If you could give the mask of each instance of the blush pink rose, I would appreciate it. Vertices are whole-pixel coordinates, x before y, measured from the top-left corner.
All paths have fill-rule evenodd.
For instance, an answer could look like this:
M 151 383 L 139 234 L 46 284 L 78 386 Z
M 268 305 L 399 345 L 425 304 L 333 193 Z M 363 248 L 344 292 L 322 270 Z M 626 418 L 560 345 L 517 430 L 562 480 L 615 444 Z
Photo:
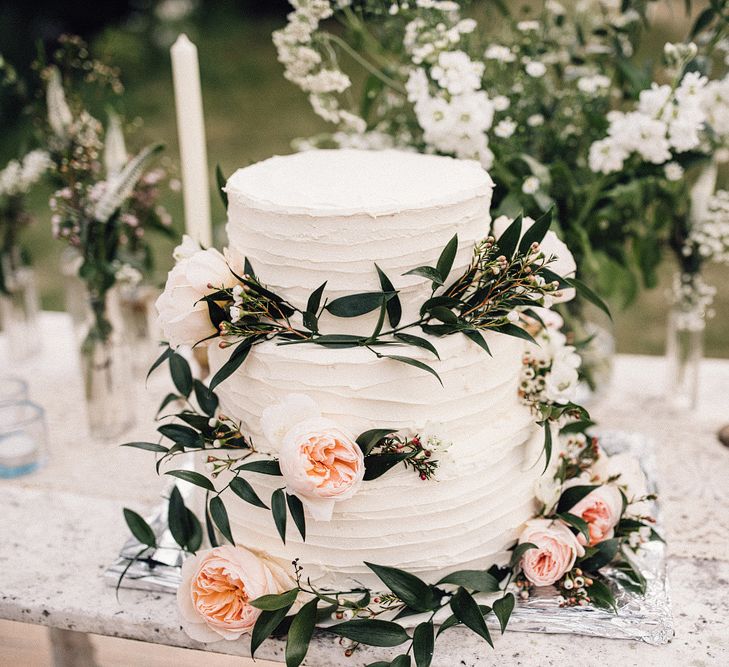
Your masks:
M 621 517 L 623 506 L 622 497 L 617 487 L 612 484 L 605 484 L 595 489 L 567 511 L 572 514 L 580 517 L 588 523 L 590 536 L 588 545 L 592 546 L 604 540 L 612 538 L 614 534 L 614 529 Z M 578 538 L 583 545 L 586 541 L 581 533 Z
M 535 519 L 527 522 L 525 527 L 519 539 L 519 543 L 533 543 L 536 547 L 526 551 L 521 560 L 521 568 L 526 578 L 536 586 L 545 586 L 554 584 L 573 567 L 577 557 L 585 554 L 584 549 L 570 529 L 564 523 L 547 519 Z
M 312 417 L 295 425 L 285 433 L 279 452 L 279 463 L 289 492 L 297 495 L 308 509 L 314 519 L 327 521 L 331 519 L 335 503 L 352 497 L 360 487 L 364 476 L 364 456 L 353 436 L 338 427 L 336 423 L 321 417 Z
M 183 628 L 192 639 L 203 642 L 238 639 L 243 633 L 250 633 L 261 611 L 248 603 L 252 600 L 266 594 L 277 594 L 293 588 L 293 582 L 283 569 L 271 560 L 262 558 L 242 547 L 226 545 L 202 552 L 186 560 L 182 567 L 182 581 L 177 593 L 177 602 Z

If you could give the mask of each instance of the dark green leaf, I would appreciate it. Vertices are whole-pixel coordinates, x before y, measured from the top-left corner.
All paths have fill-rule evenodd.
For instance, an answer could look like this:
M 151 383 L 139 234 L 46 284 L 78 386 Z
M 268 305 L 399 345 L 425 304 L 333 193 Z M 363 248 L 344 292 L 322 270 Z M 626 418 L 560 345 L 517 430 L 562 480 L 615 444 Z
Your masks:
M 407 654 L 401 654 L 392 660 L 389 667 L 410 667 L 411 663 L 411 657 Z
M 590 598 L 591 604 L 601 608 L 612 609 L 617 613 L 617 608 L 615 598 L 612 592 L 606 584 L 599 580 L 593 580 L 593 584 L 588 587 L 588 594 Z
M 287 516 L 285 495 L 283 489 L 276 489 L 273 493 L 271 499 L 271 507 L 275 524 L 279 534 L 284 544 L 286 541 L 286 530 Z
M 171 533 L 177 544 L 182 548 L 192 553 L 196 552 L 199 549 L 202 542 L 202 529 L 200 524 L 194 514 L 185 505 L 181 494 L 176 485 L 171 490 L 168 508 L 168 525 Z
M 450 606 L 456 618 L 474 632 L 484 639 L 487 643 L 493 647 L 493 643 L 481 611 L 475 600 L 462 586 L 450 600 Z
M 438 270 L 432 267 L 426 266 L 421 266 L 406 272 L 402 275 L 417 275 L 431 280 L 434 285 L 437 286 L 443 285 L 444 281 L 441 276 Z
M 549 465 L 551 459 L 553 446 L 552 437 L 552 429 L 549 420 L 544 420 L 541 424 L 544 430 L 544 442 L 545 464 L 542 473 L 543 475 L 545 473 Z
M 180 424 L 166 424 L 161 426 L 157 429 L 160 434 L 176 443 L 186 447 L 194 448 L 198 449 L 203 447 L 204 443 L 202 436 L 195 430 L 187 426 Z
M 553 207 L 538 218 L 532 226 L 524 232 L 518 247 L 520 254 L 527 254 L 532 243 L 541 243 L 550 227 L 553 221 L 555 208 Z
M 710 25 L 715 16 L 715 10 L 711 7 L 706 7 L 699 15 L 694 23 L 689 36 L 691 40 L 699 33 Z
M 219 195 L 224 207 L 227 211 L 228 205 L 228 198 L 227 194 L 224 190 L 226 183 L 226 179 L 222 171 L 220 164 L 217 164 L 215 171 L 216 181 Z
M 565 281 L 570 285 L 575 288 L 578 294 L 601 310 L 612 320 L 612 316 L 606 303 L 590 288 L 584 283 L 576 278 L 565 278 Z
M 529 550 L 537 547 L 534 543 L 525 542 L 516 545 L 513 550 L 510 560 L 510 567 L 514 567 L 518 563 L 525 552 Z
M 209 505 L 211 517 L 222 534 L 231 544 L 235 544 L 230 527 L 227 511 L 222 500 L 218 495 L 210 499 Z
M 343 334 L 328 334 L 319 336 L 311 341 L 314 343 L 325 347 L 338 348 L 344 348 L 357 347 L 362 345 L 367 341 L 367 337 Z
M 364 480 L 369 481 L 377 479 L 399 463 L 410 457 L 410 454 L 406 452 L 398 453 L 384 453 L 365 456 L 364 460 L 365 468 Z
M 431 587 L 415 575 L 393 567 L 377 565 L 365 561 L 365 565 L 371 569 L 385 585 L 413 610 L 423 612 L 432 610 L 437 603 Z
M 620 538 L 611 538 L 613 539 L 604 540 L 596 545 L 593 549 L 586 551 L 586 557 L 578 561 L 579 565 L 584 571 L 591 572 L 597 572 L 601 568 L 610 563 L 617 555 L 620 544 Z
M 532 343 L 537 344 L 533 337 L 524 329 L 514 324 L 506 322 L 508 323 L 503 324 L 498 327 L 494 328 L 494 331 L 514 337 L 522 339 Z
M 302 320 L 305 327 L 309 330 L 315 333 L 318 332 L 318 320 L 317 316 L 307 311 L 302 314 Z
M 318 312 L 320 305 L 322 296 L 326 286 L 327 282 L 326 280 L 322 285 L 317 288 L 314 292 L 312 292 L 308 299 L 306 311 L 311 314 L 316 315 Z
M 371 312 L 379 308 L 382 304 L 383 292 L 367 292 L 340 297 L 328 303 L 326 308 L 332 315 L 342 318 L 348 318 L 360 316 Z M 395 295 L 391 293 L 385 293 L 384 297 L 389 299 Z
M 458 248 L 458 236 L 456 233 L 444 248 L 440 255 L 436 265 L 436 269 L 440 276 L 442 283 L 445 283 L 451 271 L 456 255 Z
M 401 319 L 402 313 L 402 306 L 398 295 L 392 283 L 388 277 L 376 263 L 375 265 L 383 292 L 388 293 L 393 293 L 394 295 L 387 303 L 387 310 L 389 323 L 393 328 L 397 327 Z
M 365 455 L 369 454 L 374 447 L 385 437 L 394 433 L 398 429 L 380 429 L 379 428 L 365 431 L 356 438 L 356 442 Z
M 195 379 L 193 383 L 196 399 L 203 412 L 210 417 L 214 417 L 219 403 L 218 398 L 215 393 L 211 391 L 206 385 L 199 380 Z
M 471 340 L 482 348 L 491 356 L 493 356 L 483 336 L 480 331 L 474 330 L 464 330 L 463 333 Z
M 299 591 L 298 587 L 280 594 L 271 594 L 262 596 L 250 601 L 251 606 L 262 610 L 271 611 L 289 607 L 296 601 Z
M 567 524 L 577 529 L 585 538 L 589 542 L 590 538 L 589 525 L 584 519 L 575 515 L 565 512 L 557 515 Z
M 251 349 L 252 344 L 249 340 L 245 340 L 239 343 L 229 358 L 221 368 L 217 372 L 209 383 L 209 388 L 211 392 L 223 381 L 231 375 L 243 364 Z
M 135 448 L 158 453 L 168 453 L 168 448 L 162 445 L 157 443 L 145 442 L 132 442 L 123 444 L 120 446 Z
M 249 278 L 255 278 L 255 272 L 249 259 L 246 256 L 244 259 L 244 274 Z
M 173 351 L 168 345 L 165 349 L 155 361 L 150 368 L 147 374 L 146 379 L 148 379 L 152 372 L 157 368 L 173 354 Z
M 176 353 L 172 353 L 169 358 L 170 371 L 176 388 L 183 396 L 188 397 L 192 390 L 192 375 L 190 367 L 187 361 L 180 355 Z
M 197 472 L 189 470 L 172 470 L 166 472 L 166 474 L 188 482 L 212 492 L 215 492 L 213 484 L 208 478 Z
M 285 653 L 286 667 L 299 667 L 307 653 L 309 644 L 311 640 L 316 622 L 318 598 L 314 598 L 305 604 L 299 611 L 294 618 L 287 634 L 287 640 Z
M 216 548 L 219 544 L 219 543 L 215 529 L 210 514 L 208 505 L 209 493 L 206 493 L 205 504 L 204 513 L 205 511 L 205 521 L 206 533 L 211 546 Z
M 265 509 L 269 509 L 267 505 L 262 501 L 248 481 L 240 477 L 234 477 L 230 483 L 230 489 L 238 496 L 245 501 L 255 506 Z
M 436 306 L 442 306 L 449 309 L 452 309 L 460 305 L 460 301 L 452 297 L 443 295 L 439 295 L 428 299 L 423 303 L 420 309 L 420 314 L 423 315 Z
M 383 357 L 402 363 L 416 367 L 433 375 L 438 380 L 441 385 L 443 384 L 439 376 L 435 370 L 428 365 L 416 359 L 411 358 L 398 355 L 380 355 Z
M 581 500 L 594 490 L 600 487 L 598 485 L 579 485 L 568 488 L 562 493 L 557 506 L 557 512 L 562 513 L 570 510 Z
M 181 398 L 178 394 L 173 393 L 169 393 L 163 400 L 158 408 L 157 415 L 159 415 L 168 405 Z
M 279 463 L 275 460 L 260 460 L 258 461 L 254 461 L 240 465 L 233 470 L 238 471 L 245 471 L 274 476 L 280 476 L 282 475 Z
M 460 621 L 456 617 L 455 615 L 451 615 L 442 623 L 441 623 L 435 637 L 438 637 L 442 633 L 449 629 L 458 625 L 460 625 Z
M 485 571 L 475 570 L 463 570 L 450 573 L 441 579 L 437 584 L 453 584 L 477 592 L 495 592 L 499 590 L 499 584 L 495 577 Z
M 404 629 L 397 623 L 375 619 L 355 619 L 324 628 L 328 631 L 351 640 L 372 646 L 387 647 L 397 646 L 409 640 L 409 637 Z
M 503 596 L 495 600 L 493 604 L 493 611 L 499 622 L 502 635 L 505 631 L 512 612 L 515 605 L 515 599 L 513 593 L 507 593 Z
M 570 422 L 563 426 L 560 430 L 560 434 L 575 433 L 582 433 L 592 426 L 594 426 L 595 422 L 591 420 L 587 419 L 588 420 L 581 420 L 574 422 Z
M 425 349 L 431 352 L 436 358 L 440 359 L 438 351 L 432 343 L 423 337 L 405 333 L 397 333 L 394 337 L 406 344 Z
M 415 629 L 413 636 L 413 651 L 416 667 L 429 667 L 432 661 L 434 646 L 434 629 L 432 621 L 427 621 L 419 624 Z
M 522 223 L 522 215 L 519 214 L 496 241 L 496 244 L 503 255 L 509 259 L 513 256 L 518 246 L 521 237 Z
M 449 309 L 442 306 L 436 306 L 429 311 L 431 316 L 442 322 L 446 324 L 454 324 L 458 321 L 458 317 L 454 312 Z
M 306 538 L 306 527 L 304 510 L 302 502 L 296 495 L 286 494 L 286 498 L 290 514 L 304 542 Z
M 137 513 L 127 508 L 123 508 L 123 512 L 126 523 L 134 537 L 141 543 L 151 548 L 156 548 L 156 537 L 154 532 L 144 519 Z
M 276 629 L 284 620 L 291 606 L 291 605 L 273 611 L 262 611 L 254 626 L 251 637 L 251 656 L 253 657 L 260 646 Z

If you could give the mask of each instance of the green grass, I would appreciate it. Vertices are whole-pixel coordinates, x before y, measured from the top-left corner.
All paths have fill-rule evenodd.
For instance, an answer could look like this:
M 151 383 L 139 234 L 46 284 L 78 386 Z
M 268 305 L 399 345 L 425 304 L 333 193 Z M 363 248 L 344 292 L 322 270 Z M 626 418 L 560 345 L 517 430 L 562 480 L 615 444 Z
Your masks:
M 222 225 L 225 213 L 217 195 L 212 192 L 214 166 L 219 163 L 226 175 L 238 168 L 277 153 L 289 153 L 291 139 L 319 132 L 324 126 L 312 113 L 303 94 L 284 79 L 269 35 L 278 25 L 271 21 L 249 21 L 229 5 L 223 9 L 209 13 L 190 36 L 199 45 L 214 215 L 217 224 Z M 140 117 L 144 120 L 143 141 L 161 140 L 166 143 L 168 157 L 174 165 L 178 160 L 174 102 L 168 54 L 147 43 L 144 39 L 119 29 L 110 29 L 97 40 L 96 48 L 122 67 L 127 90 L 124 100 L 124 111 L 128 118 Z M 624 352 L 661 354 L 665 336 L 666 302 L 665 293 L 670 285 L 671 268 L 664 266 L 659 287 L 651 291 L 644 291 L 629 309 L 615 314 L 618 349 Z M 28 239 L 38 271 L 44 308 L 63 308 L 63 289 L 58 277 L 59 260 L 63 245 L 51 239 L 46 205 L 48 192 L 37 191 L 30 202 L 39 222 L 29 231 Z M 713 356 L 729 356 L 729 267 L 712 267 L 707 273 L 708 280 L 719 288 L 716 303 L 717 316 L 707 326 L 706 353 Z M 160 268 L 160 281 L 171 264 L 171 243 L 157 242 L 156 247 Z M 183 225 L 181 195 L 171 194 L 165 200 L 179 230 Z M 2 146 L 11 147 L 13 139 L 5 136 Z

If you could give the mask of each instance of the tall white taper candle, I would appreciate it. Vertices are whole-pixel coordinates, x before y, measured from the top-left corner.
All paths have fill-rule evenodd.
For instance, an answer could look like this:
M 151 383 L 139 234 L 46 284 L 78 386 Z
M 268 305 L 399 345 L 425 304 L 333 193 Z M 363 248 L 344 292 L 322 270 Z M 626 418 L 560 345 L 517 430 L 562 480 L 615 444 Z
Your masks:
M 181 34 L 171 48 L 171 57 L 182 173 L 186 231 L 195 240 L 208 248 L 212 243 L 212 234 L 204 121 L 197 48 L 185 34 Z

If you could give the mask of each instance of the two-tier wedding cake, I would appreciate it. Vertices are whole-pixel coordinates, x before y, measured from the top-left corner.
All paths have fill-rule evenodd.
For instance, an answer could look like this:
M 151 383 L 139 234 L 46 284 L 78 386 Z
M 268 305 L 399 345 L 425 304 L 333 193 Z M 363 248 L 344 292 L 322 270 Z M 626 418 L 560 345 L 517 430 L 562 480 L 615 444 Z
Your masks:
M 525 521 L 534 516 L 533 486 L 542 468 L 537 464 L 543 437 L 529 408 L 520 401 L 518 393 L 525 343 L 521 339 L 490 332 L 485 335 L 492 357 L 466 336 L 429 337 L 441 359 L 422 347 L 407 350 L 408 356 L 429 363 L 443 382 L 417 367 L 373 355 L 364 346 L 343 348 L 308 345 L 280 345 L 276 339 L 258 344 L 243 366 L 218 387 L 223 411 L 241 419 L 257 451 L 277 457 L 279 444 L 268 440 L 264 415 L 274 405 L 295 407 L 308 399 L 322 415 L 353 435 L 375 428 L 405 429 L 450 445 L 438 454 L 439 466 L 435 478 L 426 482 L 401 465 L 363 486 L 356 495 L 337 504 L 330 521 L 309 521 L 304 542 L 291 524 L 284 545 L 268 511 L 242 502 L 229 504 L 230 522 L 238 543 L 286 562 L 298 557 L 306 572 L 319 585 L 339 589 L 360 584 L 377 588 L 377 580 L 364 561 L 404 568 L 432 583 L 450 571 L 504 562 Z M 272 158 L 237 171 L 227 182 L 229 257 L 246 256 L 262 284 L 291 303 L 304 306 L 310 293 L 325 282 L 328 299 L 381 289 L 375 264 L 390 277 L 402 304 L 402 322 L 414 321 L 431 293 L 431 281 L 422 275 L 403 275 L 421 265 L 433 264 L 450 239 L 457 235 L 458 245 L 451 272 L 458 276 L 468 269 L 476 243 L 489 234 L 492 181 L 478 163 L 395 151 L 322 150 Z M 378 312 L 343 318 L 324 311 L 317 326 L 324 332 L 367 336 L 377 325 Z M 221 367 L 232 351 L 210 346 L 211 372 Z M 280 483 L 275 477 L 260 476 L 257 488 L 265 499 Z

